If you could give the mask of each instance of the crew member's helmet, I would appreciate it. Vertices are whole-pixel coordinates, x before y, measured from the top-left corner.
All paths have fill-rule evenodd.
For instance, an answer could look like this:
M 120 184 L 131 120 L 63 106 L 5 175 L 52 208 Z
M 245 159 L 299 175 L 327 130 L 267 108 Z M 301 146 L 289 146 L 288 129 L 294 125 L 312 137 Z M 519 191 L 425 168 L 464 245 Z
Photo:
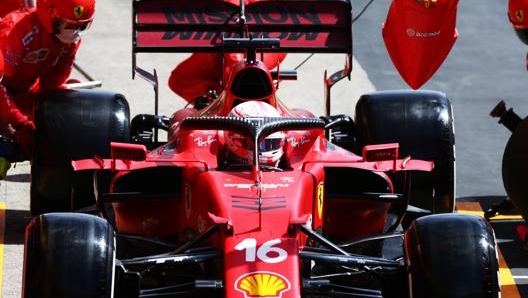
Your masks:
M 259 143 L 259 163 L 270 166 L 277 166 L 284 152 L 283 147 L 286 140 L 286 134 L 283 132 L 275 132 L 268 136 Z M 249 138 L 234 132 L 227 132 L 226 143 L 228 151 L 228 157 L 230 163 L 247 164 L 251 162 L 253 153 L 253 144 Z M 267 103 L 259 101 L 248 101 L 239 104 L 230 111 L 229 116 L 236 117 L 280 117 L 281 115 L 274 107 Z
M 37 0 L 37 10 L 38 16 L 44 28 L 49 34 L 53 34 L 61 41 L 65 43 L 72 43 L 78 41 L 82 32 L 89 28 L 93 20 L 95 12 L 95 0 Z
M 523 43 L 528 44 L 528 0 L 509 0 L 508 5 L 508 16 L 509 20 L 513 26 L 513 28 L 518 37 Z

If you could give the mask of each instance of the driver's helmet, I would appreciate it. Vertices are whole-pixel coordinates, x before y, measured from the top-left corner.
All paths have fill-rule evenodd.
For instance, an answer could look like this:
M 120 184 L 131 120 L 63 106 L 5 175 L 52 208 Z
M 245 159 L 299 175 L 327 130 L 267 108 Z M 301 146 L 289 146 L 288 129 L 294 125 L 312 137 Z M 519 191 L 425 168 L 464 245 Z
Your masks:
M 284 152 L 283 146 L 286 140 L 286 134 L 283 132 L 275 132 L 268 136 L 259 143 L 259 163 L 265 165 L 276 167 L 278 164 Z M 228 158 L 230 163 L 247 164 L 252 160 L 253 146 L 250 138 L 231 131 L 227 133 L 226 144 L 228 151 Z M 267 103 L 259 101 L 248 101 L 239 104 L 230 111 L 228 116 L 235 117 L 279 117 L 282 115 L 274 107 Z
M 45 29 L 49 34 L 54 34 L 62 43 L 72 43 L 76 42 L 80 39 L 81 33 L 89 28 L 93 20 L 95 11 L 95 0 L 37 0 L 37 13 L 40 21 Z
M 528 44 L 528 0 L 509 0 L 508 5 L 508 16 L 509 20 L 513 26 L 513 28 L 518 37 L 523 43 Z

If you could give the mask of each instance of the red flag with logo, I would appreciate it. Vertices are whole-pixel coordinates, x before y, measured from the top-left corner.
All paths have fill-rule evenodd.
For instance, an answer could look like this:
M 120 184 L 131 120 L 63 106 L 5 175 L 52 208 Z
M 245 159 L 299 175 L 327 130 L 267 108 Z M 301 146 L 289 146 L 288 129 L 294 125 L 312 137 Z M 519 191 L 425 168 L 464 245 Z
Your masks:
M 389 9 L 388 15 L 382 29 L 382 33 L 386 48 L 393 63 L 400 74 L 407 84 L 414 89 L 418 89 L 430 79 L 438 69 L 448 55 L 458 36 L 456 28 L 456 19 L 458 0 L 393 0 Z

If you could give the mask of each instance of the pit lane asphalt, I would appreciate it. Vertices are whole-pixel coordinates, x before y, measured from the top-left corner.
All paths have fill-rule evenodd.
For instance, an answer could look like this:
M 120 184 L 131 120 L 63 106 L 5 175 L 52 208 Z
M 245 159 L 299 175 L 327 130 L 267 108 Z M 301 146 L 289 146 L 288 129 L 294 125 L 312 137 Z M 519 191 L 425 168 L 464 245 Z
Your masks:
M 457 162 L 457 200 L 462 201 L 476 201 L 485 206 L 503 199 L 505 195 L 501 178 L 501 164 L 502 154 L 510 132 L 487 115 L 501 98 L 523 118 L 528 114 L 528 104 L 526 100 L 528 74 L 525 70 L 525 56 L 527 48 L 516 37 L 508 22 L 506 14 L 506 2 L 502 0 L 464 0 L 459 3 L 457 22 L 459 37 L 453 49 L 440 69 L 422 89 L 431 89 L 445 92 L 452 102 L 455 117 Z M 86 35 L 77 60 L 78 64 L 96 79 L 103 82 L 102 88 L 123 93 L 130 102 L 131 114 L 154 113 L 154 95 L 152 87 L 140 78 L 132 80 L 131 59 L 131 1 L 97 0 L 96 20 Z M 359 95 L 375 89 L 379 90 L 408 88 L 393 66 L 386 52 L 381 36 L 381 26 L 389 6 L 389 1 L 374 1 L 354 25 L 354 54 L 356 59 L 350 81 L 345 80 L 339 83 L 332 89 L 333 113 L 353 113 L 353 106 Z M 24 231 L 24 227 L 29 219 L 29 163 L 24 162 L 9 171 L 9 177 L 4 181 L 0 181 L 0 201 L 5 204 L 5 227 L 3 237 L 2 282 L 1 297 L 11 298 L 20 297 Z M 301 64 L 309 55 L 289 55 L 281 69 L 291 69 L 299 66 L 297 82 L 286 81 L 281 84 L 279 92 L 286 103 L 293 107 L 306 107 L 319 116 L 324 114 L 323 87 L 323 73 L 326 68 L 330 74 L 344 67 L 345 58 L 339 55 L 314 55 L 305 64 Z M 157 70 L 160 87 L 160 113 L 167 115 L 184 106 L 184 102 L 167 89 L 166 81 L 172 67 L 186 55 L 182 54 L 140 54 L 138 58 L 138 65 L 149 71 Z M 515 222 L 507 221 L 493 224 L 514 278 L 525 297 L 528 274 L 528 254 L 523 248 L 514 232 Z M 354 16 L 369 0 L 353 0 Z

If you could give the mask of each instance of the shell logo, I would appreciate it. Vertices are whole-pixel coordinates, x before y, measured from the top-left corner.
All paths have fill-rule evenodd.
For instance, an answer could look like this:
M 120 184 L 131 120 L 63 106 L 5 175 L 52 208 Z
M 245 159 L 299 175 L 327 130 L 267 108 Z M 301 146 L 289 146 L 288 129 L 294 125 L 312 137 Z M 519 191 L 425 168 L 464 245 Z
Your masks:
M 43 48 L 42 48 L 31 52 L 27 53 L 25 57 L 23 58 L 23 62 L 32 64 L 36 64 L 40 62 L 45 60 L 48 56 L 49 52 L 49 49 Z
M 277 273 L 260 271 L 262 272 L 252 272 L 239 277 L 235 284 L 236 290 L 242 292 L 246 298 L 263 297 L 281 297 L 282 293 L 290 289 L 290 284 L 287 279 Z

